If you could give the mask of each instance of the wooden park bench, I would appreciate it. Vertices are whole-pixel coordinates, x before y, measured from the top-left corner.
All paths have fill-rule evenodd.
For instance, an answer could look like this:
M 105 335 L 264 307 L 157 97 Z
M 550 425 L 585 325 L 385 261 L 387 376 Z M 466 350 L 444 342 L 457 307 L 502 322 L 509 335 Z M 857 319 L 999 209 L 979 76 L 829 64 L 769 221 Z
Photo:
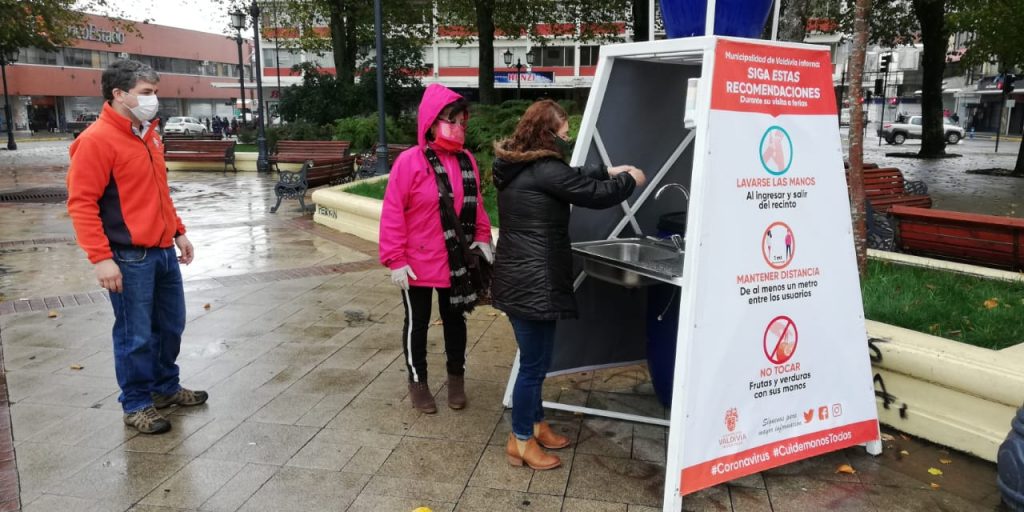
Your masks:
M 334 185 L 354 180 L 355 174 L 355 156 L 348 156 L 341 159 L 317 162 L 311 159 L 306 161 L 299 171 L 278 171 L 279 179 L 274 189 L 277 200 L 275 206 L 270 209 L 270 213 L 276 213 L 283 199 L 298 199 L 302 210 L 306 212 L 305 195 L 308 189 L 323 185 Z
M 223 163 L 225 172 L 229 164 L 236 172 L 235 161 L 235 140 L 189 140 L 173 139 L 164 139 L 164 161 L 211 162 Z
M 277 142 L 275 151 L 268 160 L 275 170 L 280 171 L 279 163 L 291 163 L 304 164 L 308 161 L 313 161 L 314 165 L 328 164 L 344 160 L 349 157 L 348 153 L 350 145 L 349 141 L 306 141 L 282 140 Z
M 895 205 L 900 205 L 925 208 L 930 208 L 932 204 L 931 198 L 926 194 L 916 194 L 908 193 L 906 189 L 906 183 L 900 170 L 896 168 L 876 168 L 874 169 L 865 169 L 863 175 L 865 196 L 876 211 L 887 212 Z
M 1024 219 L 894 205 L 889 212 L 898 220 L 898 246 L 905 252 L 980 265 L 1024 272 Z
M 372 176 L 376 173 L 377 167 L 377 156 L 375 150 L 371 149 L 370 151 L 364 154 L 358 163 L 358 173 L 360 178 L 365 177 Z M 387 166 L 389 170 L 400 153 L 413 146 L 407 144 L 388 144 L 388 149 Z

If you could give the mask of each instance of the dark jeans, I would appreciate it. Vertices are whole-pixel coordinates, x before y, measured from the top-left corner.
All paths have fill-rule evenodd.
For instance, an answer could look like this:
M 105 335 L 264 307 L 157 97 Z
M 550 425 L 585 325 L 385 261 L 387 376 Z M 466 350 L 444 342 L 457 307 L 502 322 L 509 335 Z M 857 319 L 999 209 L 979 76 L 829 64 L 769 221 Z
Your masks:
M 427 382 L 427 362 L 426 358 L 427 332 L 430 324 L 432 300 L 434 288 L 411 286 L 402 295 L 406 313 L 403 331 L 403 350 L 410 382 Z M 465 374 L 465 355 L 467 343 L 466 321 L 461 313 L 449 307 L 449 288 L 437 288 L 439 311 L 443 326 L 448 375 L 461 376 Z
M 135 412 L 153 404 L 151 393 L 168 395 L 179 391 L 179 369 L 175 362 L 179 353 L 181 337 L 185 324 L 185 307 L 183 284 L 174 247 L 163 249 L 114 249 L 114 259 L 122 272 L 123 288 L 121 293 L 109 293 L 115 316 L 113 335 L 116 377 L 122 393 L 119 398 L 125 413 Z
M 519 440 L 526 440 L 533 436 L 533 424 L 543 421 L 544 415 L 542 405 L 542 388 L 545 377 L 551 365 L 556 325 L 556 321 L 541 321 L 519 318 L 509 315 L 519 349 L 519 368 L 513 391 L 512 406 L 512 431 Z

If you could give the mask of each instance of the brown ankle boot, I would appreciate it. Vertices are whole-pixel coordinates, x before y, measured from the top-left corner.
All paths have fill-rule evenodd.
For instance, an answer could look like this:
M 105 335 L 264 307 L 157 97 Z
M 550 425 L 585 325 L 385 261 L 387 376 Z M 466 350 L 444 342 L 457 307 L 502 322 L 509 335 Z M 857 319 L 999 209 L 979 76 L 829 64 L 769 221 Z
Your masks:
M 466 407 L 467 403 L 467 398 L 465 392 L 465 381 L 463 376 L 457 376 L 449 374 L 448 377 L 448 406 L 452 409 L 458 410 Z
M 411 382 L 409 385 L 410 400 L 414 408 L 423 413 L 430 414 L 437 413 L 435 400 L 426 382 Z
M 561 462 L 559 457 L 549 454 L 543 451 L 535 438 L 531 437 L 525 444 L 524 450 L 520 452 L 516 436 L 510 433 L 506 448 L 506 454 L 508 462 L 514 466 L 522 466 L 524 463 L 531 468 L 535 470 L 546 470 L 553 469 L 560 466 Z
M 547 422 L 543 421 L 538 423 L 534 424 L 534 436 L 542 447 L 549 449 L 560 449 L 569 446 L 570 440 L 568 437 L 555 433 Z

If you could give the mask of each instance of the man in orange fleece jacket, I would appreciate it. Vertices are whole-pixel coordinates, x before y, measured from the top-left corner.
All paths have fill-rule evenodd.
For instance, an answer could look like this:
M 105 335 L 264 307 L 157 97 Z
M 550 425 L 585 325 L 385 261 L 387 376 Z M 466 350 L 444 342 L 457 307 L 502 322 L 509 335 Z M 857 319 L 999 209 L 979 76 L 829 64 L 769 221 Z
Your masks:
M 70 147 L 71 163 L 67 177 L 68 209 L 79 243 L 93 265 L 99 284 L 108 290 L 115 317 L 113 336 L 115 366 L 125 423 L 148 435 L 170 431 L 171 423 L 156 410 L 174 405 L 187 406 L 203 404 L 208 398 L 206 391 L 193 391 L 180 387 L 177 360 L 186 319 L 183 286 L 179 263 L 190 264 L 194 251 L 170 197 L 161 141 L 154 118 L 159 106 L 157 95 L 159 76 L 150 66 L 131 60 L 120 60 L 102 73 L 103 110 L 97 121 L 84 131 Z M 175 252 L 175 244 L 181 252 L 180 258 Z

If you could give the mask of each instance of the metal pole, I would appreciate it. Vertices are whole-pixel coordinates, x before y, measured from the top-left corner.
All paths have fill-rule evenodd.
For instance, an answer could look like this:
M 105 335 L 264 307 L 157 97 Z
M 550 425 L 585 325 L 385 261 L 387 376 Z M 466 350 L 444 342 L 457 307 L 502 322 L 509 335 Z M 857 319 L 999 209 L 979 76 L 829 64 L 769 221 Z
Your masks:
M 842 72 L 841 77 L 840 91 L 837 97 L 837 110 L 841 121 L 841 115 L 843 99 L 845 98 L 845 84 L 846 68 L 844 64 L 844 68 Z
M 244 65 L 242 47 L 242 41 L 241 32 L 239 28 L 236 40 L 238 48 L 239 65 L 238 69 L 239 77 L 240 93 L 239 100 L 241 105 L 240 110 L 241 118 L 239 122 L 239 126 L 244 126 L 245 122 L 244 112 L 246 96 L 245 94 L 244 77 Z
M 1000 95 L 1001 97 L 998 107 L 998 114 L 996 132 L 996 136 L 995 147 L 994 152 L 998 153 L 1000 141 L 1002 119 L 1003 111 L 1005 107 L 1006 101 L 1005 101 L 1008 96 L 1005 93 Z
M 778 31 L 780 20 L 781 0 L 775 0 L 774 2 L 773 25 L 772 23 L 771 41 L 778 41 Z
M 389 171 L 388 164 L 388 152 L 386 126 L 386 116 L 384 108 L 384 74 L 383 70 L 384 62 L 383 56 L 384 52 L 384 41 L 382 27 L 383 12 L 381 0 L 374 0 L 374 18 L 376 45 L 376 85 L 378 113 L 378 145 L 376 149 L 377 157 L 377 174 L 385 174 Z
M 264 103 L 261 78 L 262 72 L 259 42 L 260 37 L 259 30 L 259 20 L 260 10 L 258 4 L 254 0 L 251 6 L 251 14 L 253 18 L 254 40 L 255 66 L 253 72 L 256 78 L 257 99 L 258 101 L 257 111 L 259 119 L 257 126 L 258 133 L 257 140 L 258 155 L 257 162 L 257 170 L 260 172 L 268 171 L 268 159 L 264 126 L 265 122 L 264 115 Z
M 2 76 L 4 95 L 5 121 L 7 126 L 8 136 L 7 150 L 16 150 L 17 146 L 14 137 L 14 128 L 8 94 L 6 75 L 6 68 L 8 64 L 6 61 L 0 61 L 0 73 Z
M 881 146 L 882 139 L 881 132 L 882 127 L 884 123 L 884 113 L 886 105 L 887 89 L 887 85 L 888 71 L 887 69 L 883 76 L 882 101 L 881 101 L 878 131 L 879 135 L 878 141 L 878 145 Z
M 517 87 L 516 100 L 521 99 L 521 71 L 522 67 L 521 60 L 517 58 L 516 68 L 517 70 Z

